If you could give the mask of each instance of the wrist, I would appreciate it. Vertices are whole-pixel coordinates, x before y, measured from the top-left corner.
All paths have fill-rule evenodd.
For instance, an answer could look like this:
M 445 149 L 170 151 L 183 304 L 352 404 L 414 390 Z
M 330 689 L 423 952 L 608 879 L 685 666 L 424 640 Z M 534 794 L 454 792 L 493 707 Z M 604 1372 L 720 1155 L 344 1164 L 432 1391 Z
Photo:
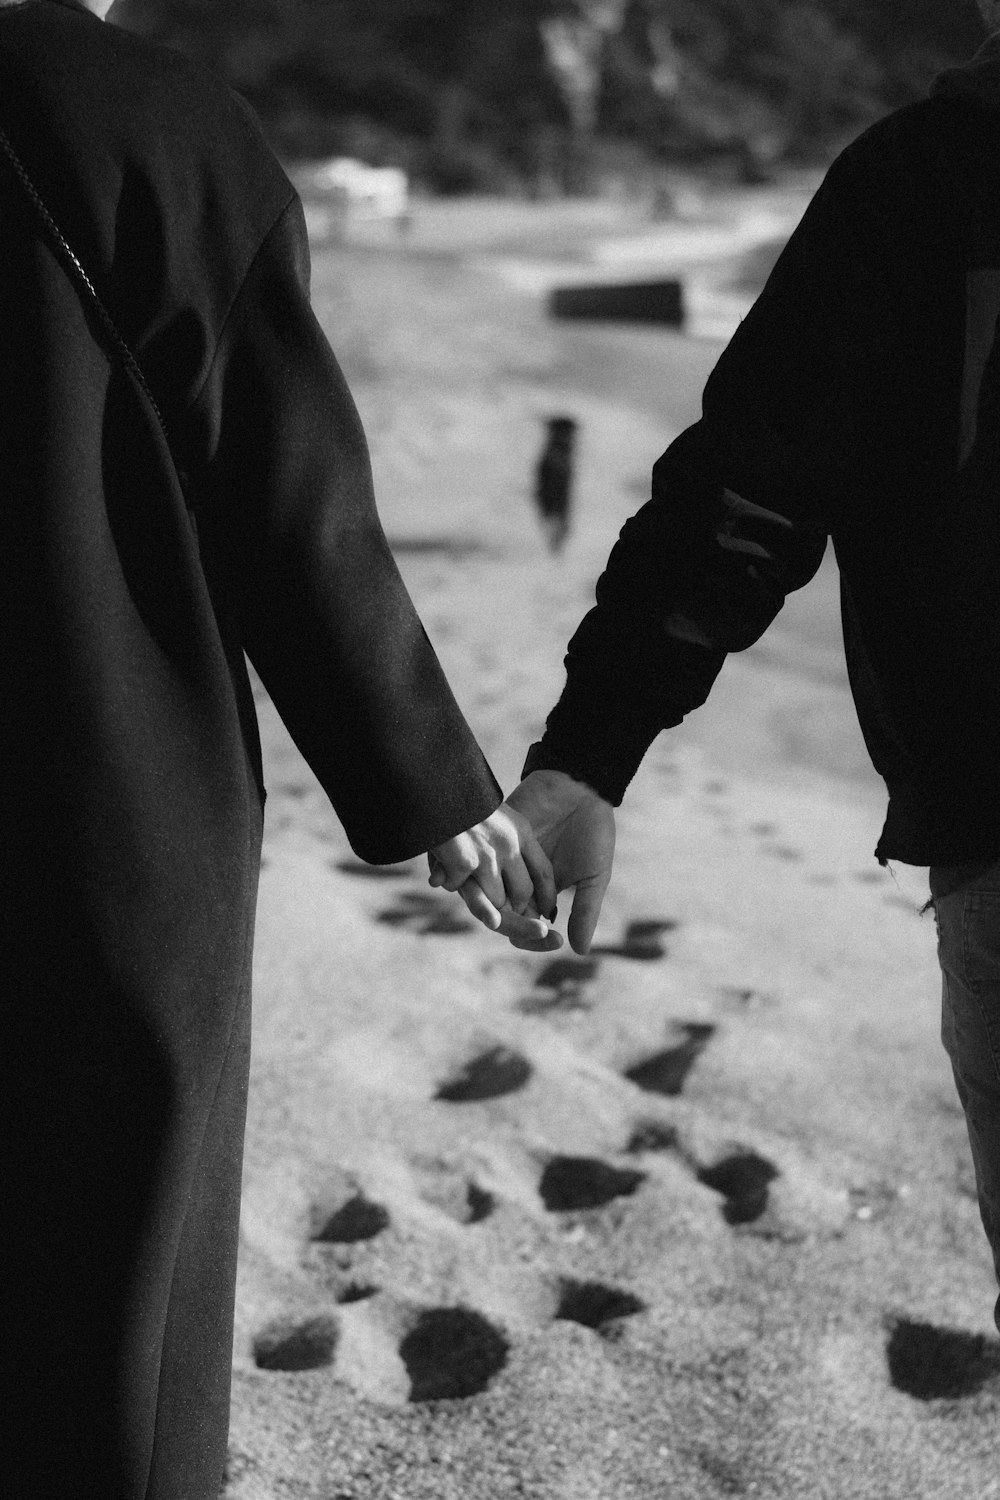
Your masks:
M 523 778 L 530 781 L 533 787 L 544 793 L 564 793 L 568 790 L 574 790 L 577 794 L 602 795 L 593 786 L 562 769 L 543 765 L 536 768 L 530 767 L 530 753 L 524 765 Z
M 565 747 L 552 745 L 550 736 L 546 734 L 545 739 L 534 744 L 529 749 L 522 771 L 522 779 L 530 777 L 535 784 L 553 790 L 573 788 L 580 794 L 596 796 L 613 806 L 620 805 L 625 788 L 613 775 L 605 776 L 600 774 L 601 768 L 594 769 L 588 764 L 578 765 L 573 753 L 562 753 Z

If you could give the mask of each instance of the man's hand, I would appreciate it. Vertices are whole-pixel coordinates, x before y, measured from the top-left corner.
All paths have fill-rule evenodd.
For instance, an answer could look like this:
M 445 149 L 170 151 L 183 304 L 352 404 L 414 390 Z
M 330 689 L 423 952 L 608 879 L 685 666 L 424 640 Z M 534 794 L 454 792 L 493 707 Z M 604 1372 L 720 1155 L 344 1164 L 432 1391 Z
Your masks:
M 486 820 L 429 851 L 430 885 L 459 892 L 473 916 L 493 931 L 501 931 L 518 945 L 544 951 L 561 947 L 562 939 L 548 925 L 555 914 L 556 890 L 552 867 L 527 818 L 505 802 Z
M 616 833 L 613 807 L 587 785 L 561 772 L 542 770 L 530 773 L 508 799 L 508 805 L 526 819 L 551 862 L 557 890 L 575 887 L 568 927 L 569 943 L 577 954 L 589 952 L 612 871 Z M 515 946 L 538 950 L 515 925 L 502 920 L 499 929 Z

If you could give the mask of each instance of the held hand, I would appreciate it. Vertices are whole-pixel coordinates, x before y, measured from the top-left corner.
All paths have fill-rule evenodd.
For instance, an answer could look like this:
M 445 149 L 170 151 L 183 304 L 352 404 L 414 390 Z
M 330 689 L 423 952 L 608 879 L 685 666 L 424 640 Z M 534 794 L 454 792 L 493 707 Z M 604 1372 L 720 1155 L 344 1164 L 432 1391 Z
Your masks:
M 471 913 L 491 930 L 519 934 L 523 941 L 557 948 L 562 942 L 550 929 L 546 914 L 555 914 L 556 892 L 551 865 L 528 820 L 505 802 L 484 821 L 429 851 L 430 885 L 460 892 Z
M 587 785 L 561 772 L 541 770 L 529 774 L 509 798 L 509 805 L 528 820 L 545 854 L 551 859 L 557 890 L 575 887 L 568 927 L 569 942 L 575 953 L 586 954 L 590 948 L 612 871 L 616 836 L 614 808 Z M 501 929 L 516 947 L 529 947 L 517 930 L 501 924 Z

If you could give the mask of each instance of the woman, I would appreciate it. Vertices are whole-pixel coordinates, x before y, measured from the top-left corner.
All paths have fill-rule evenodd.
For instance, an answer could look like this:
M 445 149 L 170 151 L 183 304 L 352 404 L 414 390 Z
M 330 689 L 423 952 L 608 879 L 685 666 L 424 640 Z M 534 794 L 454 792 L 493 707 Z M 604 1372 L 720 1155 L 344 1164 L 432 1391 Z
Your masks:
M 300 204 L 246 108 L 211 75 L 102 21 L 110 0 L 0 0 L 0 328 L 0 550 L 5 574 L 0 606 L 0 797 L 4 850 L 0 889 L 0 992 L 3 1010 L 0 1144 L 6 1211 L 0 1263 L 1 1472 L 8 1500 L 216 1500 L 225 1462 L 241 1156 L 248 1059 L 251 948 L 264 793 L 246 650 L 363 858 L 384 863 L 432 850 L 437 880 L 465 893 L 480 920 L 554 901 L 548 865 L 517 815 L 510 812 L 451 694 L 395 568 L 375 513 L 364 434 L 338 366 L 308 306 L 308 252 Z M 524 916 L 525 930 L 545 941 L 545 923 Z

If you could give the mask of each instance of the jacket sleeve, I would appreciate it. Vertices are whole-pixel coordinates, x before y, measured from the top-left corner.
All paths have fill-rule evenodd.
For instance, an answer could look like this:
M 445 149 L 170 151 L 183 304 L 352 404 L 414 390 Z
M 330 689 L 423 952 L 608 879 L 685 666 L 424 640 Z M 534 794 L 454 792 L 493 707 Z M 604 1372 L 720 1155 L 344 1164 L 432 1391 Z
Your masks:
M 702 419 L 673 442 L 654 467 L 651 499 L 625 526 L 597 586 L 597 603 L 569 642 L 566 687 L 524 769 L 558 768 L 588 783 L 617 805 L 652 740 L 705 701 L 727 655 L 753 645 L 778 613 L 788 593 L 810 581 L 822 559 L 829 533 L 861 511 L 895 458 L 885 434 L 900 431 L 899 405 L 905 406 L 905 316 L 892 259 L 912 249 L 912 240 L 893 249 L 891 226 L 880 226 L 888 166 L 866 139 L 835 162 L 784 251 L 758 300 L 727 347 L 704 389 Z
M 395 564 L 377 516 L 365 435 L 348 387 L 308 301 L 308 248 L 301 206 L 296 197 L 267 237 L 228 317 L 210 372 L 188 419 L 189 447 L 204 458 L 193 480 L 200 536 L 221 560 L 245 647 L 287 728 L 329 796 L 357 854 L 372 862 L 390 862 L 422 852 L 489 815 L 502 796 L 447 683 Z

